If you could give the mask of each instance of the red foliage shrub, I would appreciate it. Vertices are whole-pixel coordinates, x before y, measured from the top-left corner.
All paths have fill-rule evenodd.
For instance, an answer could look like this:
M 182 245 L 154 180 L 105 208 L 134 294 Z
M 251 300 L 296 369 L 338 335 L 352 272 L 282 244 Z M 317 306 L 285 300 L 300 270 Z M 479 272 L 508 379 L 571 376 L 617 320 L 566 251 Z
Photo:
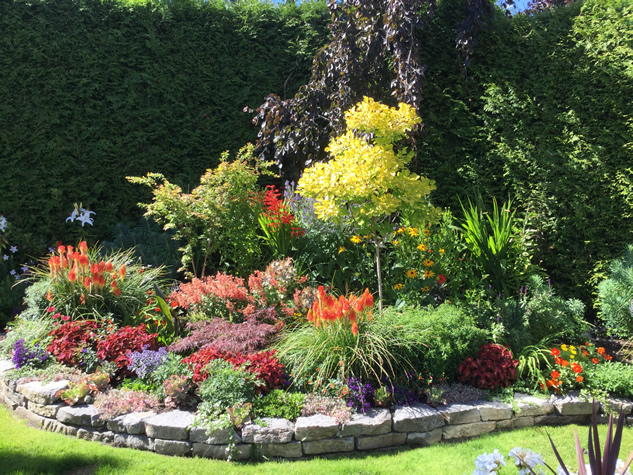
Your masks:
M 232 323 L 219 317 L 209 321 L 196 322 L 187 324 L 187 329 L 191 332 L 189 336 L 183 338 L 171 345 L 168 350 L 175 353 L 187 353 L 209 347 L 213 347 L 219 350 L 234 353 L 250 353 L 264 348 L 272 335 L 278 331 L 278 326 L 264 323 L 258 321 L 258 315 L 263 315 L 264 318 L 276 315 L 273 308 L 268 312 L 261 311 L 249 317 L 242 323 Z
M 126 353 L 134 351 L 142 352 L 145 345 L 151 350 L 158 350 L 158 345 L 157 334 L 148 334 L 145 325 L 140 325 L 136 327 L 127 326 L 120 329 L 99 342 L 97 346 L 97 356 L 101 359 L 115 362 L 118 368 L 121 376 L 125 376 L 133 374 L 128 372 L 127 367 L 131 361 Z
M 94 347 L 97 343 L 98 336 L 96 332 L 98 325 L 95 321 L 69 321 L 52 330 L 49 335 L 53 337 L 53 341 L 47 346 L 47 351 L 51 354 L 55 356 L 60 363 L 72 366 L 76 366 L 79 362 L 81 351 L 85 348 Z
M 469 384 L 479 388 L 493 390 L 501 386 L 509 387 L 511 383 L 517 379 L 517 372 L 518 360 L 514 359 L 510 350 L 500 345 L 491 343 L 482 346 L 475 358 L 467 358 L 459 367 L 460 379 L 462 383 Z
M 208 373 L 205 369 L 208 363 L 215 359 L 220 358 L 234 365 L 235 368 L 242 366 L 266 384 L 258 388 L 258 393 L 266 394 L 272 390 L 277 389 L 282 387 L 284 383 L 284 367 L 275 356 L 276 350 L 264 351 L 247 355 L 239 353 L 235 354 L 220 351 L 212 347 L 208 347 L 201 350 L 182 360 L 182 362 L 188 365 L 194 373 L 193 378 L 194 382 L 199 383 L 207 379 Z

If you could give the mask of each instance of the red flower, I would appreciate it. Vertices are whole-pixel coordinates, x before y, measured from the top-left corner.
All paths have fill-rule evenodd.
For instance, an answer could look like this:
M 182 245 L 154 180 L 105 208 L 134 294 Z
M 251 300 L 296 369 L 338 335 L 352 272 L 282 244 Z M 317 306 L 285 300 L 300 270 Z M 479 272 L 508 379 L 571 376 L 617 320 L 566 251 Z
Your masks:
M 560 355 L 560 350 L 556 348 L 553 348 L 550 352 L 553 356 L 557 356 L 556 357 Z
M 591 360 L 593 364 L 598 364 L 599 362 L 600 361 L 596 358 L 592 358 L 592 360 Z
M 571 367 L 573 371 L 574 372 L 578 374 L 582 372 L 582 366 L 576 363 L 572 363 Z
M 439 285 L 443 285 L 446 281 L 446 277 L 442 274 L 439 274 L 437 278 Z
M 557 370 L 553 370 L 551 374 L 551 376 L 553 379 L 557 379 L 560 378 L 560 374 Z
M 582 376 L 578 375 L 576 378 L 576 381 L 579 382 L 583 382 L 584 378 Z

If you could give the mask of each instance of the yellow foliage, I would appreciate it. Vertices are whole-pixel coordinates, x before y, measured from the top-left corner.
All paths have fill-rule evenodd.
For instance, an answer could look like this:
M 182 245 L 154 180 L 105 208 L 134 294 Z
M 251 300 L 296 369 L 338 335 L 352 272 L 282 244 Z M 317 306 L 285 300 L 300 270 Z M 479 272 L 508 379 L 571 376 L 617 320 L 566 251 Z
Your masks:
M 435 187 L 432 181 L 409 171 L 405 166 L 411 159 L 413 154 L 405 148 L 395 151 L 393 143 L 404 137 L 420 120 L 413 107 L 402 103 L 395 109 L 376 102 L 371 97 L 366 99 L 345 113 L 347 132 L 331 141 L 326 150 L 333 157 L 328 163 L 318 163 L 306 170 L 298 185 L 298 193 L 316 199 L 315 212 L 319 218 L 339 220 L 351 214 L 353 219 L 368 228 L 370 224 L 373 231 L 379 221 L 405 208 L 412 211 L 421 220 L 432 222 L 440 216 L 438 210 L 429 206 L 425 198 Z

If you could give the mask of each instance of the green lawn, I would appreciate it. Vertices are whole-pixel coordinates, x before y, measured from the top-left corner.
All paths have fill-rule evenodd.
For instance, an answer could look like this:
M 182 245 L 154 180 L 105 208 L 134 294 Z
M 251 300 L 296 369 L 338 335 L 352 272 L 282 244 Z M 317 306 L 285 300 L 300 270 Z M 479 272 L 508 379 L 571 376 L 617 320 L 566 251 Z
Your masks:
M 232 463 L 202 459 L 169 457 L 130 449 L 115 448 L 47 432 L 28 427 L 24 421 L 13 418 L 9 410 L 0 405 L 0 473 L 18 473 L 41 474 L 45 473 L 92 474 L 128 473 L 133 474 L 214 474 L 218 473 L 259 474 L 406 474 L 459 475 L 473 473 L 475 458 L 482 453 L 497 448 L 507 456 L 507 452 L 517 445 L 530 448 L 543 454 L 550 465 L 557 466 L 547 439 L 546 429 L 551 435 L 566 461 L 575 461 L 573 431 L 578 429 L 582 442 L 586 444 L 587 428 L 576 426 L 553 428 L 530 428 L 484 436 L 477 439 L 457 444 L 439 444 L 432 447 L 416 449 L 407 449 L 354 456 L 334 457 L 291 462 Z M 633 448 L 633 429 L 627 427 L 622 447 L 621 458 L 625 459 Z M 516 473 L 515 469 L 506 469 L 506 473 Z M 607 429 L 602 426 L 601 438 Z

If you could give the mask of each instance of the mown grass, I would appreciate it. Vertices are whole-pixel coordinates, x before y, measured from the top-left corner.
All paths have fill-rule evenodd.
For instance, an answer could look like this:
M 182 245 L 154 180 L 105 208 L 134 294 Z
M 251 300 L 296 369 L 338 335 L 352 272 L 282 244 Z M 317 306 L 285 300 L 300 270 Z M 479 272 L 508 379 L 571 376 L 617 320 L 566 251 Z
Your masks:
M 585 445 L 588 428 L 579 426 L 532 428 L 486 435 L 466 442 L 453 444 L 439 444 L 432 447 L 379 452 L 367 454 L 322 458 L 300 461 L 275 461 L 240 463 L 191 458 L 170 457 L 128 449 L 115 448 L 47 432 L 28 427 L 24 421 L 15 418 L 5 406 L 0 406 L 0 473 L 25 474 L 244 474 L 406 474 L 459 475 L 473 473 L 475 458 L 484 452 L 490 452 L 497 448 L 505 455 L 516 446 L 527 447 L 542 454 L 553 467 L 557 465 L 547 438 L 546 431 L 552 436 L 565 460 L 575 467 L 573 432 L 577 430 Z M 633 448 L 633 429 L 625 428 L 621 458 L 625 458 Z M 603 440 L 607 428 L 602 425 L 600 434 Z M 506 473 L 517 473 L 514 468 L 506 468 Z

